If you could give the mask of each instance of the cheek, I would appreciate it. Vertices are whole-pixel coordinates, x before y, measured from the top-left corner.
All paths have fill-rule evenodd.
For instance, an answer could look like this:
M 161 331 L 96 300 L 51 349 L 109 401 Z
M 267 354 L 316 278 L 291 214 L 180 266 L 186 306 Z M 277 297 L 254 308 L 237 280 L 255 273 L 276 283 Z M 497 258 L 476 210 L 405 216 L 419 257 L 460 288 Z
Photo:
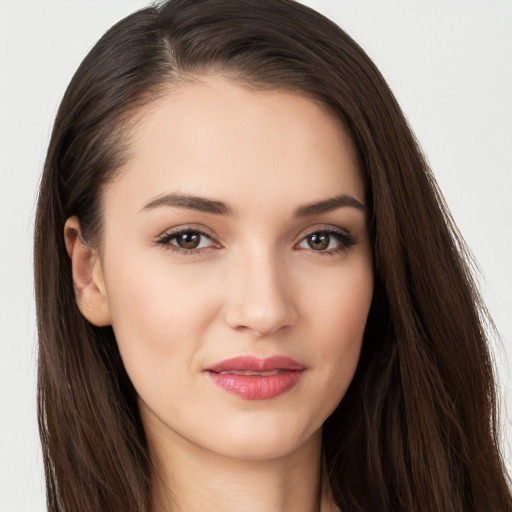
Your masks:
M 163 264 L 144 265 L 134 257 L 118 262 L 110 269 L 108 282 L 106 282 L 113 327 L 121 354 L 128 370 L 130 365 L 153 368 L 174 362 L 185 368 L 190 364 L 190 359 L 201 341 L 200 334 L 216 313 L 218 300 L 214 298 L 212 288 L 201 273 Z
M 317 340 L 315 353 L 316 363 L 322 367 L 325 388 L 329 390 L 329 382 L 334 394 L 333 398 L 336 403 L 340 400 L 351 381 L 358 363 L 362 342 L 363 335 L 373 295 L 373 276 L 369 264 L 353 268 L 340 279 L 333 282 L 341 283 L 337 286 L 330 285 L 323 294 L 318 294 L 310 307 L 316 319 L 311 323 L 316 326 Z
M 318 287 L 308 307 L 317 321 L 318 328 L 323 331 L 323 335 L 319 335 L 319 339 L 329 340 L 334 345 L 330 348 L 337 352 L 336 347 L 342 352 L 343 340 L 348 343 L 361 341 L 373 295 L 373 276 L 371 265 L 363 260 L 360 264 L 348 266 L 340 271 L 339 275 L 333 276 L 328 280 L 323 281 L 323 287 Z M 336 340 L 342 342 L 337 344 Z

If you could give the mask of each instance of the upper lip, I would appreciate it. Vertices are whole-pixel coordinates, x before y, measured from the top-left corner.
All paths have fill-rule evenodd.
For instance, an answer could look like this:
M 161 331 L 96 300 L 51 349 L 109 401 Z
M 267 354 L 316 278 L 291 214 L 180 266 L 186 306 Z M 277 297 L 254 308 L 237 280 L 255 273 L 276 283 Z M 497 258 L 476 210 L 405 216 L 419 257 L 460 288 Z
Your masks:
M 306 367 L 302 364 L 289 357 L 279 355 L 266 358 L 260 358 L 252 356 L 240 356 L 221 361 L 204 369 L 207 371 L 220 372 L 233 371 L 267 372 L 277 370 L 293 370 L 297 371 L 304 370 Z

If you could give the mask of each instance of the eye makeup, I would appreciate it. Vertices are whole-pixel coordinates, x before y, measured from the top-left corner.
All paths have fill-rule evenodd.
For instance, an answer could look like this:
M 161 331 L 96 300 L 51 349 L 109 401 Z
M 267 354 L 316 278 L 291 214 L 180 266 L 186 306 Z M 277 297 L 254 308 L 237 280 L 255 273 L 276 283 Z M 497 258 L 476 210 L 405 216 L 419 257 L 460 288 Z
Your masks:
M 190 255 L 198 255 L 213 249 L 221 249 L 221 244 L 214 239 L 213 233 L 194 228 L 184 226 L 173 229 L 163 234 L 155 241 L 165 249 L 185 256 Z M 306 233 L 294 248 L 299 248 L 302 250 L 307 250 L 316 255 L 327 256 L 332 256 L 346 251 L 357 243 L 357 237 L 339 228 L 330 227 L 315 228 Z M 203 245 L 207 239 L 212 243 L 207 245 Z M 308 247 L 302 246 L 305 242 Z

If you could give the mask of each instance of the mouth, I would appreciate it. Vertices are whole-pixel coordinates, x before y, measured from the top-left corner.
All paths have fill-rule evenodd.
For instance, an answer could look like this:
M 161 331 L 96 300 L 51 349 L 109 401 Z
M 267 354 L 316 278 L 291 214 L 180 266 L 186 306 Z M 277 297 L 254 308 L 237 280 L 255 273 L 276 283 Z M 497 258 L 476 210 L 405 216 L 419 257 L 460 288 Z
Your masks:
M 211 381 L 226 391 L 248 400 L 261 400 L 274 398 L 288 391 L 298 383 L 306 369 L 304 365 L 288 357 L 282 356 L 275 356 L 264 359 L 248 356 L 242 356 L 222 361 L 204 370 L 207 374 Z

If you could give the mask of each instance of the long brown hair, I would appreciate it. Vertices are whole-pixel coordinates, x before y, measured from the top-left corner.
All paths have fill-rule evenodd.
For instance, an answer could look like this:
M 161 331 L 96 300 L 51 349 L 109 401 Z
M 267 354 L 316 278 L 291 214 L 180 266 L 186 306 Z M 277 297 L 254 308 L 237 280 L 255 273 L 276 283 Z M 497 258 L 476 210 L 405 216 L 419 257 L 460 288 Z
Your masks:
M 290 90 L 321 102 L 345 124 L 357 149 L 365 181 L 375 265 L 375 291 L 357 372 L 342 402 L 323 426 L 324 448 L 334 499 L 342 511 L 512 511 L 512 499 L 498 445 L 495 388 L 485 329 L 486 313 L 468 268 L 468 254 L 415 139 L 385 80 L 361 48 L 338 26 L 311 9 L 290 0 L 173 0 L 133 13 L 110 29 L 84 59 L 67 89 L 56 118 L 40 188 L 35 229 L 35 264 L 39 351 L 38 384 L 39 421 L 46 476 L 49 511 L 151 511 L 151 465 L 133 388 L 122 365 L 112 328 L 91 326 L 80 313 L 75 301 L 70 263 L 64 244 L 63 229 L 66 219 L 77 214 L 88 243 L 99 244 L 102 224 L 101 191 L 129 157 L 130 128 L 143 108 L 173 86 L 210 72 L 223 74 L 241 85 L 257 89 Z

